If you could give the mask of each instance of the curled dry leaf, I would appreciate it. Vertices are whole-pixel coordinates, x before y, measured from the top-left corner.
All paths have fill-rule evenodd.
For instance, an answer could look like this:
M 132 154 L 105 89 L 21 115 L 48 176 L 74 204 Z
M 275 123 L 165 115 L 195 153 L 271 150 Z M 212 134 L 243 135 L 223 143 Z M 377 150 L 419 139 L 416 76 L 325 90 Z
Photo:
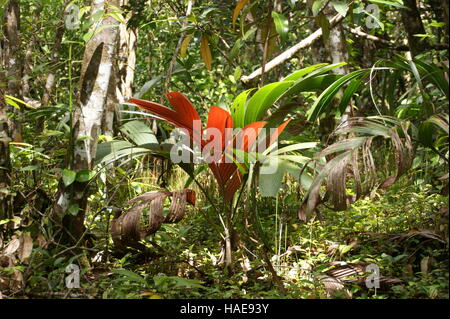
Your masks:
M 13 236 L 11 240 L 7 245 L 3 252 L 4 255 L 8 256 L 12 256 L 20 247 L 20 239 L 15 236 Z
M 140 250 L 144 248 L 140 240 L 149 235 L 154 233 L 161 227 L 162 223 L 176 223 L 185 217 L 185 209 L 186 203 L 190 203 L 191 205 L 195 205 L 195 191 L 188 189 L 171 192 L 167 191 L 153 191 L 145 193 L 130 200 L 129 203 L 134 205 L 121 215 L 113 219 L 111 226 L 112 237 L 115 245 L 119 250 L 123 250 L 129 247 L 135 248 Z M 166 216 L 163 215 L 164 207 L 164 200 L 169 197 L 172 197 L 172 201 Z
M 338 128 L 334 133 L 344 138 L 326 148 L 315 157 L 319 158 L 334 155 L 321 169 L 319 174 L 315 178 L 304 201 L 300 207 L 298 214 L 299 220 L 307 220 L 311 214 L 320 203 L 330 199 L 336 211 L 344 210 L 357 199 L 372 193 L 377 189 L 385 189 L 392 185 L 411 168 L 414 157 L 414 150 L 411 138 L 408 132 L 408 123 L 387 117 L 371 117 L 369 118 L 351 118 L 346 122 L 347 126 Z M 390 141 L 390 154 L 394 159 L 390 167 L 393 171 L 391 176 L 385 179 L 381 183 L 377 182 L 377 168 L 372 152 L 377 149 L 377 145 L 373 145 L 376 138 L 380 140 Z M 347 193 L 347 181 L 353 177 L 356 196 L 349 197 Z M 325 197 L 321 198 L 320 190 L 322 183 L 325 179 L 327 184 Z
M 33 242 L 31 236 L 27 233 L 23 233 L 20 238 L 20 248 L 18 252 L 18 257 L 21 262 L 25 262 L 31 254 L 33 246 Z

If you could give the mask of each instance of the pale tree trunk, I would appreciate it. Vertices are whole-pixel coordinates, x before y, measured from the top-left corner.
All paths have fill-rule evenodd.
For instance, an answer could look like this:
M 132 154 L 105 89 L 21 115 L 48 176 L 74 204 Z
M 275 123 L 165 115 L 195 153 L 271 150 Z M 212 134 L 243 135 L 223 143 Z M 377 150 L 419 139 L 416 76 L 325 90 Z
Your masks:
M 331 63 L 348 62 L 348 53 L 346 40 L 343 25 L 340 23 L 330 30 L 329 38 L 327 40 L 328 50 L 331 59 Z M 334 10 L 331 5 L 328 5 L 324 12 L 329 20 L 337 13 Z M 348 66 L 346 65 L 332 70 L 336 74 L 344 74 L 348 73 Z
M 37 35 L 36 33 L 40 30 L 36 30 L 30 34 L 30 38 L 28 41 L 27 48 L 25 52 L 23 66 L 22 94 L 26 102 L 39 107 L 39 102 L 31 99 L 30 94 L 31 88 L 30 84 L 30 80 L 32 77 L 33 62 L 32 60 L 37 40 Z M 33 17 L 32 18 L 37 26 L 39 18 L 42 11 L 42 7 L 40 4 L 36 4 L 37 6 L 34 11 Z
M 12 179 L 11 177 L 12 169 L 9 148 L 10 141 L 21 141 L 21 129 L 20 125 L 15 118 L 8 118 L 7 113 L 15 113 L 19 115 L 17 110 L 9 105 L 5 101 L 5 95 L 9 95 L 20 98 L 21 64 L 19 59 L 20 47 L 20 10 L 19 1 L 10 0 L 7 4 L 2 18 L 3 30 L 3 38 L 1 39 L 0 50 L 0 219 L 12 217 L 12 196 L 10 196 Z
M 314 43 L 312 46 L 312 57 L 315 64 L 319 63 L 330 62 L 333 64 L 343 62 L 348 62 L 348 53 L 344 29 L 341 23 L 337 23 L 333 28 L 330 28 L 329 35 L 327 39 L 322 38 Z M 334 129 L 335 125 L 335 120 L 334 116 L 329 116 L 321 119 L 319 129 L 324 140 Z M 329 4 L 322 10 L 328 20 L 331 20 L 337 13 L 331 4 Z M 332 72 L 336 74 L 345 74 L 349 72 L 347 65 L 333 69 Z M 351 111 L 349 106 L 339 121 L 343 122 L 347 120 Z M 311 7 L 313 1 L 309 1 L 310 7 Z
M 5 38 L 4 51 L 4 66 L 7 73 L 7 94 L 22 100 L 21 87 L 21 83 L 22 73 L 21 75 L 22 65 L 20 55 L 21 51 L 20 44 L 20 6 L 18 0 L 10 0 L 5 9 L 5 15 L 4 34 Z M 12 137 L 13 141 L 20 142 L 22 141 L 22 128 L 20 122 L 16 120 L 9 119 L 8 122 L 10 136 Z M 21 115 L 20 110 L 13 108 L 12 110 L 19 119 Z
M 3 85 L 0 85 L 0 220 L 5 219 L 10 217 L 10 204 L 11 198 L 8 193 L 11 182 L 10 174 L 11 172 L 11 165 L 9 149 L 9 142 L 12 140 L 9 133 L 9 130 L 7 114 L 9 108 L 4 99 L 5 89 Z M 6 79 L 5 72 L 0 70 L 0 83 L 6 83 Z M 3 61 L 3 48 L 0 46 L 0 57 Z M 4 65 L 0 65 L 1 70 Z
M 69 164 L 72 171 L 92 170 L 97 147 L 97 141 L 107 96 L 111 75 L 119 22 L 111 16 L 107 16 L 92 28 L 104 27 L 100 32 L 96 33 L 87 43 L 83 59 L 80 78 L 80 92 L 73 116 L 72 127 L 73 151 Z M 68 233 L 77 241 L 85 231 L 84 220 L 87 207 L 87 199 L 89 195 L 88 182 L 76 181 L 66 189 L 61 182 L 60 190 L 55 208 L 55 213 L 64 214 L 63 225 Z M 91 7 L 92 13 L 98 10 L 107 9 L 108 5 L 118 6 L 118 0 L 94 0 Z M 67 208 L 73 213 L 68 215 Z
M 132 86 L 134 78 L 134 73 L 136 62 L 137 29 L 132 28 L 128 28 L 126 22 L 119 25 L 119 33 L 117 41 L 116 54 L 117 59 L 115 59 L 113 66 L 113 72 L 110 81 L 108 90 L 106 106 L 102 122 L 102 130 L 104 135 L 111 136 L 115 135 L 114 134 L 113 126 L 115 118 L 118 126 L 120 119 L 120 114 L 118 111 L 118 106 L 132 97 Z M 128 0 L 122 0 L 120 4 L 123 5 L 128 5 Z M 134 12 L 130 12 L 126 19 L 127 22 L 132 16 Z

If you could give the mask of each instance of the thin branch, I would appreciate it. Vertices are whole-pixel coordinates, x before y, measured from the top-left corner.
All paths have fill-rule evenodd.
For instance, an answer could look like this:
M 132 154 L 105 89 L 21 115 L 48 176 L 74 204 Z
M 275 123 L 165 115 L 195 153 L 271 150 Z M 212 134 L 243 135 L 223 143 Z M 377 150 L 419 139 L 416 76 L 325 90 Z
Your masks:
M 306 48 L 310 46 L 318 39 L 322 36 L 322 29 L 320 28 L 304 39 L 292 47 L 282 53 L 267 63 L 264 67 L 264 72 L 267 72 L 278 66 L 282 64 L 294 56 L 298 52 L 302 49 Z M 262 75 L 263 71 L 262 66 L 247 76 L 242 76 L 241 79 L 242 82 L 247 83 L 252 80 Z M 342 21 L 344 17 L 340 14 L 336 14 L 330 21 L 330 28 L 332 28 Z
M 369 40 L 381 43 L 396 51 L 408 51 L 410 50 L 409 46 L 405 45 L 397 45 L 394 43 L 385 39 L 372 35 L 366 33 L 360 30 L 346 26 L 344 26 L 344 29 L 353 34 L 366 39 Z M 442 43 L 431 44 L 427 43 L 423 43 L 425 49 L 426 48 L 438 50 L 447 50 L 448 48 L 448 44 Z

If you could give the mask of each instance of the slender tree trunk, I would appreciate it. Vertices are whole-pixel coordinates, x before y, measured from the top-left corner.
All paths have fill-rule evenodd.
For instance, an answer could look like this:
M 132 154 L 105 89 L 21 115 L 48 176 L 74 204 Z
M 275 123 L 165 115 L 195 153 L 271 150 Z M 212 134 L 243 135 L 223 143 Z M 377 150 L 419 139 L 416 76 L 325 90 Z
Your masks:
M 120 114 L 117 109 L 118 105 L 122 104 L 132 97 L 132 87 L 134 79 L 134 72 L 136 64 L 136 55 L 137 33 L 136 29 L 127 27 L 127 23 L 122 23 L 119 27 L 119 31 L 115 56 L 118 58 L 114 59 L 113 72 L 110 81 L 110 85 L 108 89 L 108 94 L 105 111 L 102 123 L 102 130 L 105 135 L 114 136 L 114 120 L 116 120 L 116 126 L 120 125 Z M 120 5 L 124 5 L 128 4 L 128 0 L 122 0 Z M 126 19 L 127 22 L 134 13 L 130 12 Z
M 340 22 L 335 27 L 330 29 L 329 37 L 326 42 L 332 63 L 347 62 L 349 61 L 348 55 L 347 44 L 343 26 Z M 328 5 L 324 12 L 329 20 L 337 13 L 333 10 L 331 5 Z M 348 73 L 348 66 L 346 65 L 332 70 L 336 74 L 343 74 Z
M 425 30 L 421 19 L 419 9 L 418 11 L 416 0 L 404 0 L 404 5 L 409 9 L 400 9 L 401 13 L 402 19 L 403 24 L 407 33 L 408 45 L 413 56 L 414 56 L 424 51 L 424 42 L 414 35 L 417 34 L 425 34 Z
M 51 60 L 50 65 L 54 66 L 59 60 L 59 56 L 63 38 L 65 31 L 65 18 L 64 20 L 65 15 L 64 13 L 66 8 L 64 4 L 63 11 L 63 19 L 57 27 L 54 40 L 54 44 L 52 50 L 52 56 Z M 42 105 L 48 105 L 53 91 L 55 86 L 56 80 L 55 70 L 54 69 L 48 73 L 45 86 L 44 93 L 42 97 Z
M 100 129 L 111 76 L 112 68 L 119 22 L 110 16 L 108 16 L 92 28 L 104 27 L 101 31 L 95 34 L 87 43 L 83 59 L 80 78 L 80 84 L 81 88 L 76 107 L 73 114 L 72 129 L 73 149 L 69 163 L 71 169 L 76 172 L 93 169 L 93 162 L 96 154 L 98 134 Z M 89 195 L 88 181 L 76 181 L 67 188 L 61 185 L 54 213 L 61 214 L 65 213 L 63 220 L 63 225 L 69 234 L 76 240 L 80 239 L 85 230 L 84 223 L 85 214 L 87 209 L 87 199 Z M 92 13 L 107 8 L 107 4 L 118 6 L 118 0 L 93 0 L 92 5 Z
M 23 66 L 24 66 L 23 70 L 22 93 L 25 99 L 30 98 L 30 91 L 31 89 L 30 84 L 30 80 L 32 76 L 32 70 L 33 64 L 32 62 L 33 52 L 35 48 L 37 38 L 35 33 L 32 33 L 28 42 L 26 51 L 25 53 Z M 39 19 L 42 10 L 42 6 L 38 5 L 35 9 L 33 19 L 36 24 Z
M 4 33 L 5 37 L 4 54 L 4 66 L 7 73 L 7 94 L 23 100 L 21 92 L 21 80 L 22 76 L 21 72 L 22 68 L 20 41 L 20 6 L 18 0 L 10 0 L 5 9 L 5 16 Z M 15 142 L 22 142 L 22 128 L 20 123 L 16 118 L 20 118 L 21 114 L 20 110 L 13 108 L 11 112 L 15 113 L 15 119 L 9 119 L 9 125 L 10 135 Z
M 0 70 L 0 220 L 8 218 L 10 213 L 10 202 L 11 198 L 9 195 L 9 189 L 11 182 L 10 173 L 11 175 L 11 165 L 9 149 L 9 142 L 12 140 L 9 133 L 7 113 L 10 108 L 5 102 L 5 88 L 3 84 L 6 83 L 5 71 Z M 3 58 L 3 48 L 0 48 L 0 58 Z M 0 68 L 3 69 L 3 64 Z
M 8 218 L 12 218 L 12 198 L 11 194 L 12 172 L 12 168 L 9 149 L 9 143 L 12 141 L 21 141 L 21 127 L 15 117 L 9 118 L 7 113 L 14 113 L 19 116 L 19 111 L 9 105 L 5 101 L 5 95 L 7 94 L 21 99 L 20 88 L 21 75 L 20 70 L 22 69 L 21 62 L 19 58 L 20 48 L 20 10 L 19 1 L 10 0 L 6 6 L 2 19 L 3 29 L 3 38 L 1 39 L 0 56 L 0 219 Z

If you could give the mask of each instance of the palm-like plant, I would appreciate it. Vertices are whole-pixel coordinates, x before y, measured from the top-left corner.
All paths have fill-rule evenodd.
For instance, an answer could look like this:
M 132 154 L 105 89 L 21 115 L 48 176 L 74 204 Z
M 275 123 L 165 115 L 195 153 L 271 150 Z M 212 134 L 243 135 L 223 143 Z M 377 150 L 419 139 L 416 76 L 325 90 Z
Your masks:
M 215 129 L 219 131 L 220 135 L 223 139 L 220 143 L 222 155 L 219 160 L 214 160 L 208 164 L 216 180 L 220 190 L 226 200 L 232 201 L 234 195 L 242 183 L 242 174 L 235 163 L 230 163 L 226 161 L 227 155 L 225 151 L 228 143 L 225 139 L 227 129 L 233 129 L 233 120 L 229 112 L 217 106 L 213 106 L 209 111 L 206 128 L 206 136 L 210 136 L 208 131 Z M 166 95 L 174 110 L 157 103 L 133 98 L 128 101 L 145 110 L 149 111 L 179 128 L 186 129 L 189 133 L 190 140 L 199 144 L 201 151 L 209 143 L 214 142 L 215 136 L 207 140 L 202 138 L 203 134 L 203 125 L 200 132 L 196 132 L 194 125 L 194 121 L 200 121 L 200 117 L 191 102 L 182 94 L 178 92 L 171 92 Z M 245 126 L 238 134 L 248 137 L 239 147 L 246 153 L 256 140 L 258 135 L 250 131 L 258 132 L 268 123 L 264 121 L 256 121 Z M 273 144 L 289 122 L 289 120 L 287 120 L 275 130 L 269 140 L 268 146 Z
M 331 199 L 335 210 L 343 210 L 356 199 L 392 185 L 409 170 L 414 159 L 416 147 L 424 147 L 435 152 L 448 166 L 448 99 L 449 95 L 448 80 L 448 67 L 443 69 L 420 60 L 408 60 L 399 56 L 384 63 L 385 67 L 373 69 L 386 71 L 385 83 L 382 87 L 382 97 L 380 105 L 374 104 L 379 116 L 356 117 L 349 119 L 337 128 L 333 134 L 339 137 L 337 142 L 327 147 L 315 156 L 315 160 L 327 158 L 326 164 L 316 163 L 320 166 L 319 173 L 315 178 L 299 211 L 300 218 L 306 220 L 321 202 Z M 363 69 L 346 75 L 336 81 L 323 91 L 309 111 L 309 119 L 314 120 L 331 109 L 331 100 L 337 91 L 346 85 L 340 104 L 341 111 L 345 108 L 354 94 L 364 86 L 362 81 L 367 74 Z M 388 161 L 389 154 L 373 152 L 376 144 L 378 148 L 386 142 L 391 145 L 391 149 L 394 160 L 390 166 L 390 175 L 380 178 L 380 172 L 377 168 L 376 157 L 382 156 L 381 161 Z M 404 72 L 409 73 L 411 87 L 402 94 L 396 93 L 400 77 Z M 352 177 L 355 195 L 351 196 L 347 193 L 347 180 Z M 410 106 L 405 101 L 411 96 L 422 102 Z M 371 102 L 376 103 L 372 90 L 372 76 L 369 81 Z M 319 195 L 321 186 L 326 179 L 326 191 L 323 197 Z M 406 112 L 409 108 L 416 110 L 410 113 Z M 448 173 L 440 178 L 448 179 Z

